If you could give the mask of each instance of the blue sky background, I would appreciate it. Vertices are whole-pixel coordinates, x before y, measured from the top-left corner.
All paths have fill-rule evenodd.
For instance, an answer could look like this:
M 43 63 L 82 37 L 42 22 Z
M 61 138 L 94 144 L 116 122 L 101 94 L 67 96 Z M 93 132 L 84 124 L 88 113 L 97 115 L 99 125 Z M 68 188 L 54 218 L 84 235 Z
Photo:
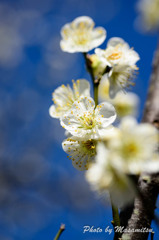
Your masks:
M 51 95 L 55 88 L 62 84 L 71 83 L 71 79 L 85 78 L 89 79 L 89 75 L 85 72 L 84 61 L 81 54 L 70 54 L 62 52 L 59 46 L 61 26 L 79 16 L 86 15 L 93 18 L 97 26 L 103 26 L 107 31 L 107 39 L 101 47 L 105 48 L 107 40 L 112 37 L 123 37 L 139 54 L 141 59 L 138 65 L 140 69 L 134 90 L 140 97 L 141 102 L 139 119 L 141 119 L 151 68 L 152 59 L 157 43 L 157 35 L 141 34 L 137 29 L 138 24 L 136 20 L 137 15 L 136 8 L 136 1 L 130 0 L 44 0 L 0 0 L 0 126 L 1 130 L 0 153 L 0 240 L 48 240 L 53 239 L 61 223 L 66 223 L 66 230 L 60 239 L 93 240 L 113 240 L 113 234 L 103 233 L 99 234 L 83 233 L 83 226 L 87 225 L 104 228 L 111 225 L 111 210 L 107 200 L 101 199 L 94 193 L 90 189 L 84 178 L 84 173 L 75 170 L 63 151 L 61 145 L 64 138 L 64 131 L 57 120 L 50 117 L 48 111 L 49 107 L 52 103 Z M 154 240 L 158 239 L 157 228 L 153 226 L 156 232 Z

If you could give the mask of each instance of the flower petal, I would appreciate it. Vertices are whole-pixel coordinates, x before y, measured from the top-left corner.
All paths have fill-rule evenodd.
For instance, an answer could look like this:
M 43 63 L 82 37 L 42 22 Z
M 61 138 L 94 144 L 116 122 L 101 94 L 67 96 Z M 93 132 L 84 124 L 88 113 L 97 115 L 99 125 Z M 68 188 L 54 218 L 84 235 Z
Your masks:
M 95 28 L 92 32 L 92 41 L 91 46 L 94 48 L 102 44 L 106 38 L 106 36 L 107 34 L 105 29 L 101 27 L 99 27 Z
M 112 37 L 114 38 L 110 38 L 107 44 L 107 47 L 111 47 L 109 46 L 113 47 L 117 46 L 115 45 L 121 44 L 125 46 L 127 47 L 125 48 L 129 48 L 129 46 L 122 38 L 116 37 Z
M 70 158 L 72 161 L 73 166 L 77 169 L 81 171 L 87 170 L 88 168 L 89 163 L 94 160 L 95 154 L 96 152 L 95 147 L 95 143 L 93 140 L 83 141 L 80 138 L 79 140 L 76 138 L 74 136 L 63 141 L 62 146 L 64 151 L 69 154 Z
M 72 106 L 72 105 L 76 100 L 80 100 L 82 96 L 90 96 L 90 85 L 88 81 L 84 79 L 79 79 L 76 81 L 72 80 L 73 82 L 73 91 L 69 85 L 66 85 L 68 86 L 63 85 L 59 87 L 53 92 L 52 96 L 53 96 L 54 105 L 55 106 L 50 109 L 50 114 L 52 117 L 59 118 L 64 115 L 67 111 L 69 111 Z
M 103 116 L 103 118 L 107 118 L 107 119 L 111 118 L 111 119 L 113 118 L 114 120 L 113 121 L 115 120 L 116 116 L 116 112 L 114 107 L 111 103 L 107 102 L 104 102 L 99 105 L 98 106 L 99 111 L 98 109 L 99 114 Z
M 72 31 L 71 26 L 70 28 L 70 23 L 69 25 L 68 23 L 64 25 L 61 30 L 61 35 L 64 40 L 67 40 L 69 37 Z
M 72 27 L 76 29 L 77 28 L 81 28 L 92 29 L 94 26 L 94 22 L 90 17 L 86 16 L 79 16 L 81 17 L 77 17 L 71 24 L 71 28 Z
M 56 109 L 55 105 L 51 105 L 49 109 L 49 115 L 54 118 L 58 118 L 62 115 L 60 114 L 56 111 Z
M 79 95 L 88 96 L 89 98 L 90 94 L 90 84 L 87 80 L 83 79 L 79 79 L 81 80 L 76 80 L 80 82 L 77 82 L 77 87 L 79 94 Z
M 119 91 L 121 91 L 121 87 L 117 84 L 112 84 L 111 79 L 112 78 L 109 78 L 110 84 L 109 90 L 109 94 L 110 98 L 114 98 Z

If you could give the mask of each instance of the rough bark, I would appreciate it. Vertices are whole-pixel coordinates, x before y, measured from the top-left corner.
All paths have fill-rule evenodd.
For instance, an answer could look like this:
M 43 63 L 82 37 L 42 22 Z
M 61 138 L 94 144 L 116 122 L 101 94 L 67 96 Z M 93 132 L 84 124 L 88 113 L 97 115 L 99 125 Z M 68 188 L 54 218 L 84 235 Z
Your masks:
M 133 212 L 130 219 L 129 218 L 127 229 L 135 230 L 140 229 L 151 229 L 151 221 L 153 220 L 155 207 L 156 202 L 159 191 L 159 173 L 151 175 L 146 174 L 147 177 L 145 179 L 145 172 L 139 179 L 138 186 L 141 196 L 136 198 L 134 202 L 134 207 Z M 153 63 L 151 76 L 147 99 L 145 105 L 144 111 L 143 118 L 142 122 L 147 122 L 153 124 L 159 131 L 159 43 L 156 51 Z M 147 240 L 149 232 L 132 232 L 128 233 L 124 233 L 122 236 L 122 240 Z

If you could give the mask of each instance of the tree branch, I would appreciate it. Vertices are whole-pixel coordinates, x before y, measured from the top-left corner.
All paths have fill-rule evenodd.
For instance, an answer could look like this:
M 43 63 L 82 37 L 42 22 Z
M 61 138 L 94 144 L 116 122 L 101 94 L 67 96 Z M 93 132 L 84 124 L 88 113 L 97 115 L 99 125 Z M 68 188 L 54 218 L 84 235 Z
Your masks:
M 143 122 L 147 122 L 152 124 L 157 128 L 159 129 L 159 43 L 156 51 L 153 62 L 152 75 L 151 73 L 150 84 L 148 94 L 145 106 L 143 117 Z
M 144 172 L 140 178 L 139 177 L 138 187 L 142 197 L 136 197 L 134 204 L 134 209 L 130 219 L 129 218 L 127 229 L 130 228 L 131 230 L 144 229 L 150 229 L 151 225 L 151 221 L 153 220 L 155 207 L 156 202 L 159 191 L 159 173 L 151 175 L 147 174 L 146 175 L 149 180 L 145 180 L 145 174 Z M 155 53 L 152 69 L 152 73 L 151 75 L 149 89 L 144 111 L 143 118 L 142 122 L 146 122 L 150 123 L 159 129 L 159 44 Z M 124 233 L 122 236 L 122 240 L 147 240 L 149 232 L 132 232 L 128 233 Z

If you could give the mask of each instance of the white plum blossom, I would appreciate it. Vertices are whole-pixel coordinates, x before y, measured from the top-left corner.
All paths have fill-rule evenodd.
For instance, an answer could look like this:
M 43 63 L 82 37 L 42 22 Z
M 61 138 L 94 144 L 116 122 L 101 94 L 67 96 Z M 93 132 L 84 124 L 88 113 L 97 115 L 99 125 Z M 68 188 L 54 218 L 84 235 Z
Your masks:
M 136 94 L 131 92 L 126 92 L 126 93 L 119 91 L 116 96 L 112 101 L 112 105 L 113 104 L 116 110 L 118 119 L 119 118 L 122 118 L 126 116 L 136 116 L 138 112 L 139 98 Z
M 61 32 L 62 39 L 60 43 L 61 49 L 66 52 L 72 53 L 77 52 L 87 52 L 98 46 L 102 44 L 106 37 L 106 31 L 104 28 L 100 27 L 94 28 L 94 22 L 90 17 L 86 16 L 82 16 L 75 19 L 75 20 L 70 23 L 65 24 L 62 29 Z
M 104 63 L 105 61 L 105 65 L 107 65 L 111 67 L 118 65 L 122 65 L 134 66 L 139 59 L 139 57 L 138 53 L 131 48 L 130 47 L 122 38 L 114 37 L 110 39 L 107 44 L 107 48 L 105 50 L 99 49 L 100 48 L 95 49 L 95 53 L 101 58 Z
M 145 29 L 149 31 L 157 29 L 159 29 L 159 0 L 140 0 L 138 4 L 138 8 L 141 15 L 140 16 L 138 19 L 137 23 L 140 24 L 142 24 L 144 28 Z
M 139 98 L 136 94 L 132 92 L 127 92 L 125 93 L 121 91 L 117 93 L 114 99 L 112 99 L 111 103 L 113 104 L 116 110 L 118 119 L 119 118 L 122 118 L 126 116 L 136 116 L 138 111 L 139 99 Z
M 119 119 L 126 116 L 136 116 L 138 111 L 139 99 L 139 98 L 135 93 L 131 92 L 127 92 L 119 91 L 113 99 L 112 100 L 109 96 L 109 88 L 110 86 L 109 81 L 107 77 L 106 77 L 102 79 L 99 86 L 98 93 L 100 100 L 104 101 L 105 100 L 110 102 L 111 103 L 112 103 L 116 110 L 117 114 L 117 118 L 119 118 Z
M 133 185 L 129 178 L 121 171 L 118 168 L 116 164 L 115 165 L 113 161 L 111 161 L 110 153 L 105 144 L 101 142 L 102 143 L 98 143 L 97 148 L 97 154 L 94 163 L 90 164 L 90 166 L 87 172 L 86 173 L 86 178 L 87 180 L 90 184 L 93 190 L 97 191 L 100 195 L 105 195 L 108 190 L 111 196 L 111 200 L 116 206 L 121 207 L 124 205 L 128 204 L 133 200 L 136 193 Z
M 156 151 L 157 151 L 158 141 L 157 139 L 158 135 L 156 128 L 151 125 L 152 124 L 145 123 L 137 124 L 135 118 L 131 117 L 127 117 L 123 118 L 119 127 L 120 131 L 120 135 L 119 133 L 114 139 L 109 141 L 108 146 L 109 149 L 111 153 L 111 161 L 113 161 L 118 167 L 119 170 L 127 174 L 133 174 L 137 175 L 141 173 L 146 164 L 152 159 Z
M 86 139 L 99 139 L 110 131 L 111 131 L 111 124 L 115 121 L 116 115 L 115 109 L 114 109 L 113 105 L 107 102 L 102 103 L 96 107 L 93 99 L 89 97 L 82 97 L 81 99 L 73 103 L 72 107 L 69 112 L 66 113 L 61 119 L 61 125 L 74 136 Z
M 126 116 L 136 116 L 138 111 L 139 99 L 139 98 L 135 93 L 131 92 L 127 92 L 119 91 L 113 99 L 109 97 L 109 89 L 110 85 L 109 81 L 107 77 L 103 77 L 99 85 L 98 93 L 100 101 L 108 101 L 111 103 L 112 103 L 116 110 L 117 114 L 117 118 L 122 118 Z
M 78 139 L 74 137 L 71 137 L 63 141 L 62 146 L 64 151 L 69 154 L 69 157 L 72 161 L 73 166 L 77 169 L 81 171 L 85 170 L 89 170 L 88 169 L 90 162 L 93 162 L 96 154 L 96 145 L 97 141 L 92 139 L 84 140 Z
M 114 37 L 115 38 L 111 38 L 108 42 L 107 47 L 105 50 L 99 49 L 100 48 L 95 49 L 95 52 L 102 62 L 105 63 L 105 67 L 109 66 L 111 70 L 110 69 L 109 74 L 107 74 L 110 83 L 109 96 L 113 98 L 119 90 L 129 87 L 131 85 L 133 85 L 132 80 L 134 76 L 135 72 L 136 69 L 137 71 L 136 63 L 140 58 L 137 52 L 135 51 L 131 48 L 129 46 L 124 40 L 120 38 Z
M 90 96 L 90 85 L 88 81 L 84 79 L 80 79 L 75 82 L 73 79 L 73 88 L 72 90 L 69 84 L 67 86 L 63 85 L 57 88 L 53 93 L 53 100 L 54 104 L 50 107 L 49 112 L 51 117 L 56 118 L 60 118 L 68 111 L 69 111 L 75 101 L 81 98 L 81 96 Z
M 107 137 L 97 144 L 96 151 L 95 161 L 89 165 L 89 169 L 86 173 L 86 178 L 94 190 L 98 191 L 100 194 L 104 194 L 108 190 L 111 196 L 111 198 L 114 204 L 120 207 L 131 202 L 134 198 L 136 191 L 134 187 L 134 184 L 131 180 L 131 175 L 137 175 L 137 176 L 143 172 L 151 173 L 155 173 L 159 171 L 159 157 L 157 152 L 158 142 L 158 133 L 156 129 L 150 124 L 144 123 L 138 125 L 136 121 L 133 117 L 128 117 L 123 119 L 121 123 L 120 128 L 113 128 L 113 134 Z

